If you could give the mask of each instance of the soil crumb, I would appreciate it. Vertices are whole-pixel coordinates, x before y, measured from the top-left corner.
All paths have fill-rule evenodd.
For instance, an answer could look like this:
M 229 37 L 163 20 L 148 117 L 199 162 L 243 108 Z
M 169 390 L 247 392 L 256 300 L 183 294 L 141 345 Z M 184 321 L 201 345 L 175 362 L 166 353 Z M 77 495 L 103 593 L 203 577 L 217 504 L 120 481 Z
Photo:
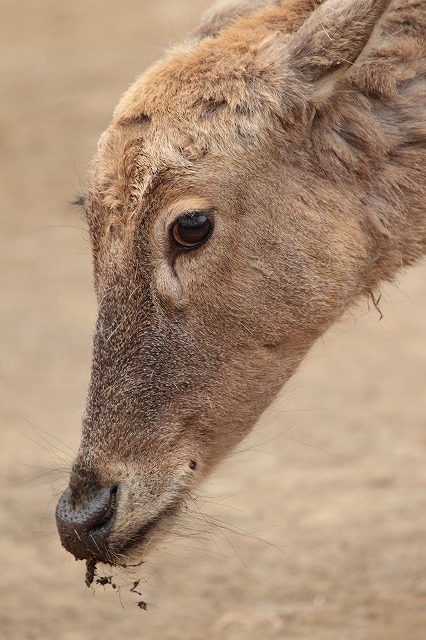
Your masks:
M 130 592 L 134 593 L 141 596 L 143 594 L 135 589 L 139 586 L 140 583 L 140 580 L 138 580 L 133 583 L 133 586 L 130 590 Z
M 117 585 L 113 582 L 112 581 L 112 576 L 103 576 L 96 579 L 96 584 L 98 584 L 102 586 L 110 585 L 113 589 L 117 589 Z

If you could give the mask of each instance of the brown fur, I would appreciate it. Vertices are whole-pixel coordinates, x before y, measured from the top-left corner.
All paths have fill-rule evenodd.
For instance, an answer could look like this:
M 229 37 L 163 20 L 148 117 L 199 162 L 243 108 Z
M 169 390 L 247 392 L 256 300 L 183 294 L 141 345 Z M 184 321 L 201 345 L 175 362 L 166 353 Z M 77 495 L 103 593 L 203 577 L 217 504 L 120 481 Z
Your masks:
M 117 563 L 142 556 L 150 539 L 166 531 L 192 489 L 246 435 L 315 342 L 359 296 L 370 293 L 402 267 L 412 264 L 426 252 L 426 224 L 424 167 L 426 156 L 426 10 L 424 0 L 285 0 L 245 0 L 209 13 L 195 33 L 135 82 L 119 103 L 111 125 L 102 138 L 93 166 L 86 206 L 92 239 L 99 314 L 94 343 L 93 368 L 80 451 L 69 483 L 73 505 L 83 505 L 92 482 L 120 485 L 120 496 L 106 560 Z M 180 255 L 171 253 L 168 226 L 187 210 L 214 210 L 215 226 L 212 236 L 200 249 Z M 131 548 L 127 543 L 151 522 L 149 534 Z

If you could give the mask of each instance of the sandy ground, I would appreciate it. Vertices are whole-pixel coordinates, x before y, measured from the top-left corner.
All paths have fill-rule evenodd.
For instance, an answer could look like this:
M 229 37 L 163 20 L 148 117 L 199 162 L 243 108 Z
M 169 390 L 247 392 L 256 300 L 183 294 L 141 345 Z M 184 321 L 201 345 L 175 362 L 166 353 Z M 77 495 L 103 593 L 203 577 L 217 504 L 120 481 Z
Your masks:
M 204 0 L 115 0 L 29 0 L 1 0 L 0 42 L 1 230 L 1 359 L 0 638 L 15 640 L 184 639 L 424 640 L 426 636 L 426 283 L 425 265 L 412 270 L 384 292 L 383 320 L 362 305 L 317 346 L 278 404 L 266 415 L 253 435 L 205 487 L 204 513 L 215 522 L 202 537 L 174 538 L 151 558 L 137 576 L 116 576 L 122 591 L 85 589 L 82 566 L 60 547 L 53 518 L 56 497 L 67 481 L 67 469 L 78 445 L 80 420 L 89 373 L 91 334 L 95 311 L 91 285 L 90 253 L 84 223 L 67 204 L 79 189 L 86 164 L 121 92 L 167 45 L 185 34 L 208 3 Z M 140 610 L 128 588 L 137 578 L 149 611 Z

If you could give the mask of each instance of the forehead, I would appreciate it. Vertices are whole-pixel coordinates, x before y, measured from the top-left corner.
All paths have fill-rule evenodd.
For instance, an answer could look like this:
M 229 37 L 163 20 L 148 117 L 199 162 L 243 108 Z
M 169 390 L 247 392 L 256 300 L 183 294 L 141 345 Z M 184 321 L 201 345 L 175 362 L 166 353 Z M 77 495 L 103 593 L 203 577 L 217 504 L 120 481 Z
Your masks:
M 192 115 L 192 121 L 185 126 L 179 126 L 174 118 L 154 114 L 128 122 L 113 123 L 101 138 L 97 154 L 92 164 L 90 187 L 90 201 L 108 210 L 133 212 L 157 192 L 181 190 L 184 186 L 188 189 L 198 183 L 210 182 L 212 186 L 221 173 L 232 174 L 232 165 L 238 166 L 240 173 L 244 159 L 243 150 L 247 151 L 248 145 L 253 152 L 255 144 L 237 128 L 221 126 L 219 122 L 207 122 Z
M 161 177 L 174 174 L 189 175 L 201 166 L 209 166 L 208 158 L 217 158 L 219 165 L 237 158 L 242 158 L 264 142 L 274 123 L 268 113 L 266 92 L 261 100 L 254 89 L 253 74 L 255 75 L 252 46 L 229 48 L 229 56 L 223 56 L 223 51 L 215 41 L 186 44 L 175 50 L 136 81 L 121 100 L 115 112 L 112 124 L 101 138 L 98 153 L 93 164 L 92 187 L 108 208 L 131 208 L 147 194 Z

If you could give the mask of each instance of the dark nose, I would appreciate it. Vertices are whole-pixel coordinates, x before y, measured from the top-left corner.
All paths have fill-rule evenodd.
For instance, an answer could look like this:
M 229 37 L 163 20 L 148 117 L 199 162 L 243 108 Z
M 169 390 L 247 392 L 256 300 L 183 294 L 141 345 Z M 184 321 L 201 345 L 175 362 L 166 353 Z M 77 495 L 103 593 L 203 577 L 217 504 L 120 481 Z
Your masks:
M 103 487 L 92 492 L 90 496 L 85 498 L 83 502 L 74 503 L 69 486 L 64 492 L 59 500 L 56 510 L 56 522 L 62 545 L 78 559 L 108 560 L 108 537 L 110 533 L 116 508 L 117 496 L 117 487 Z

